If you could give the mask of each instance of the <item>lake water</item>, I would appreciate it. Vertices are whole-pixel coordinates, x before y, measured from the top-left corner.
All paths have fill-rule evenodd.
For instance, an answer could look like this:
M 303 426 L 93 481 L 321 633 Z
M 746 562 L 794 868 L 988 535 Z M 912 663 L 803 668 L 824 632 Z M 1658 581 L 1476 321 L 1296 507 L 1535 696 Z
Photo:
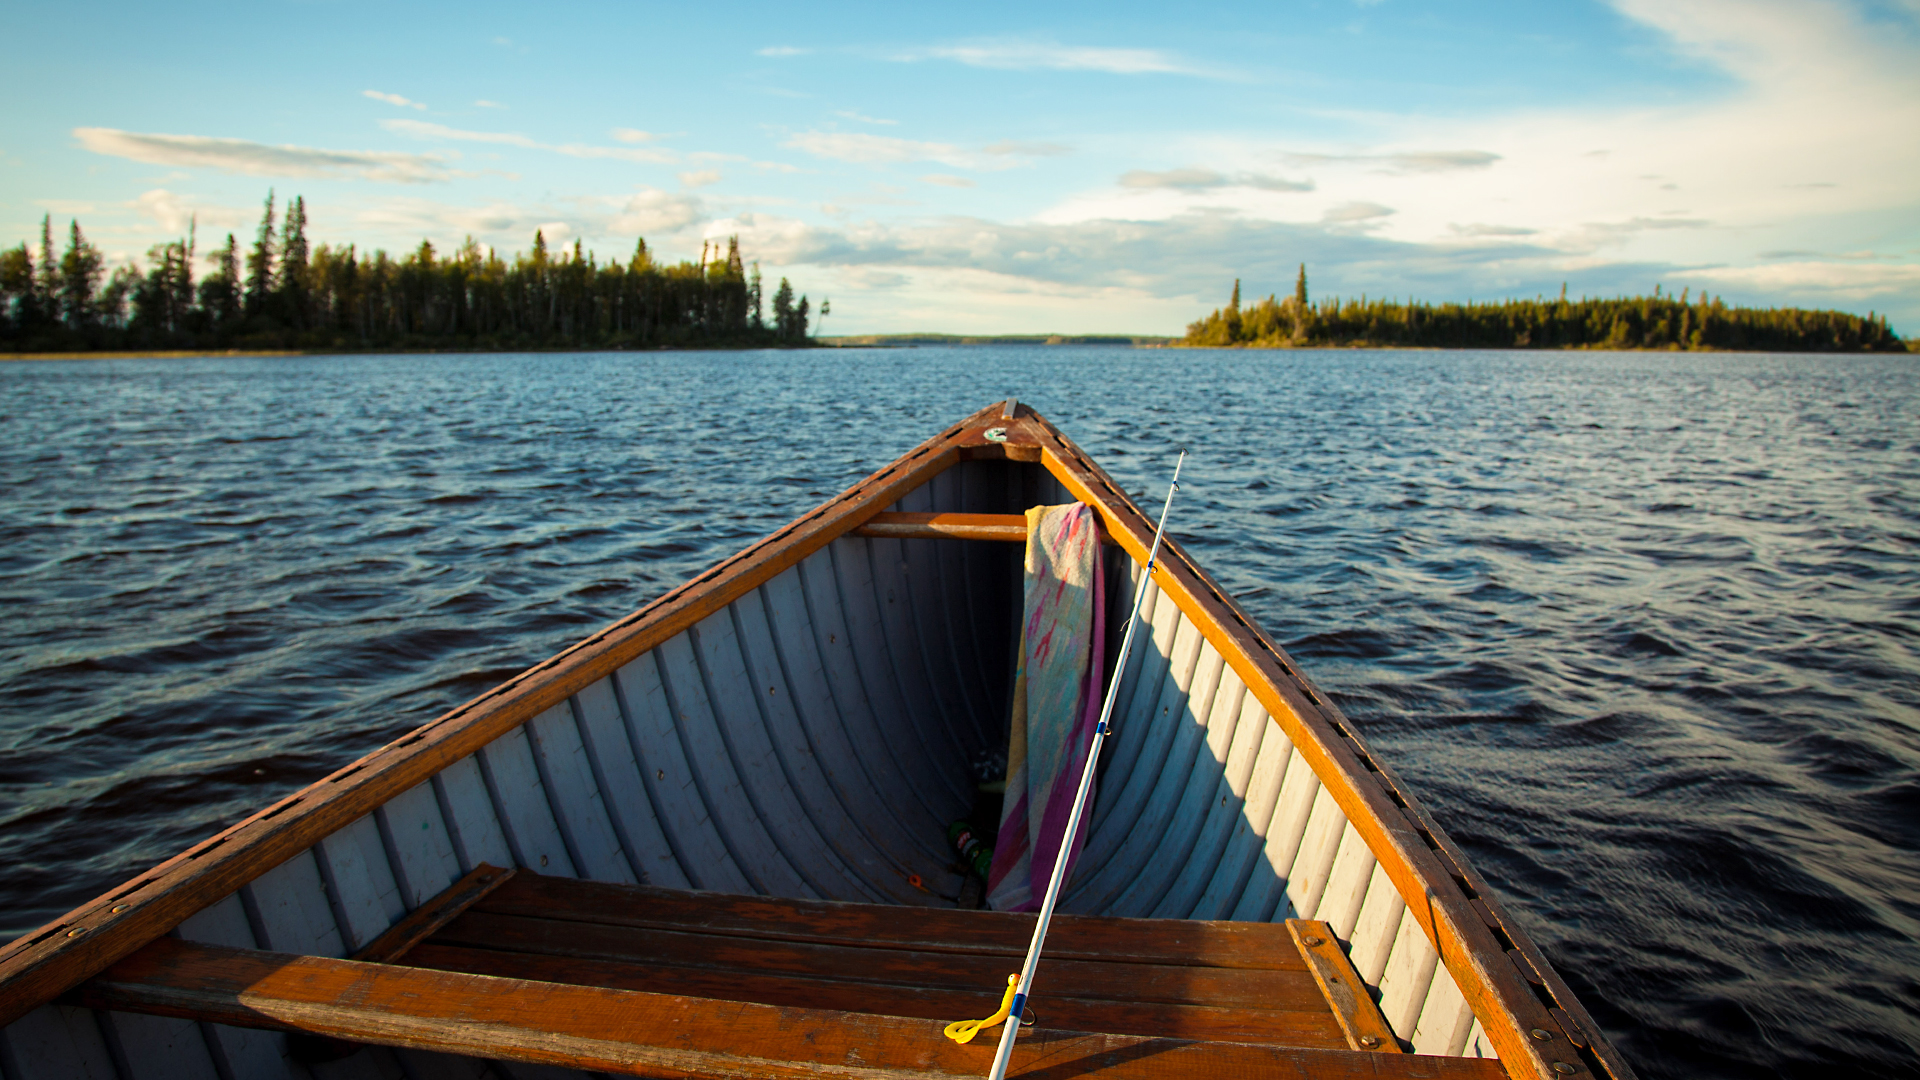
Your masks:
M 966 347 L 767 353 L 320 357 L 0 363 L 0 939 L 26 930 L 495 684 L 777 527 L 968 412 L 1013 393 L 1043 411 L 1132 489 L 1158 501 L 1177 445 L 1192 448 L 1174 531 L 1341 705 L 1459 841 L 1644 1076 L 1913 1076 L 1920 1043 L 1920 369 L 1907 357 L 1389 352 L 1200 352 L 1087 348 Z

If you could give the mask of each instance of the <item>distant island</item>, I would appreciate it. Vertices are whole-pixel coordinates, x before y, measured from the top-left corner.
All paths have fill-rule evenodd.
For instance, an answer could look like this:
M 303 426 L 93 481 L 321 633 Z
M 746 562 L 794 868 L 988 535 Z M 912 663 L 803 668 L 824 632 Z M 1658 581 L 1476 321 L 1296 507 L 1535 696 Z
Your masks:
M 243 249 L 231 234 L 205 259 L 212 271 L 197 278 L 195 233 L 151 249 L 145 270 L 131 264 L 109 270 L 99 249 L 71 221 L 64 252 L 56 252 L 50 218 L 44 219 L 38 253 L 27 242 L 0 253 L 0 352 L 24 353 L 272 351 L 659 348 L 809 345 L 810 301 L 782 278 L 766 311 L 758 265 L 747 268 L 736 239 L 704 246 L 699 262 L 657 263 L 641 238 L 630 260 L 600 262 L 578 244 L 551 252 L 543 235 L 536 231 L 531 252 L 506 258 L 469 238 L 453 252 L 441 253 L 426 241 L 400 257 L 346 245 L 310 247 L 304 198 L 291 200 L 278 223 L 271 191 L 254 243 Z
M 1557 298 L 1438 304 L 1374 299 L 1309 301 L 1306 268 L 1302 263 L 1292 296 L 1280 300 L 1272 295 L 1243 309 L 1237 279 L 1228 305 L 1191 324 L 1178 345 L 1188 347 L 1317 348 L 1366 347 L 1845 352 L 1898 352 L 1910 349 L 1882 315 L 1793 308 L 1751 308 L 1728 306 L 1719 297 L 1662 294 L 1658 285 L 1651 296 L 1568 300 L 1564 284 Z

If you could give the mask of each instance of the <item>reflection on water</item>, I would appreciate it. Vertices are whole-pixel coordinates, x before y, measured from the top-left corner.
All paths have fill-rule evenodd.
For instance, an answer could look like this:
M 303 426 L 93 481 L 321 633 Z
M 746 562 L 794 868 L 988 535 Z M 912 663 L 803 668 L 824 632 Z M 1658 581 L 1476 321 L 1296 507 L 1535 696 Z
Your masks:
M 1649 1076 L 1900 1075 L 1920 1049 L 1920 758 L 1920 381 L 1909 358 L 1625 354 L 1185 352 L 985 347 L 803 353 L 378 357 L 0 364 L 0 862 L 0 933 L 21 932 L 507 677 L 785 522 L 963 414 L 1011 392 L 1045 411 L 1134 491 L 1162 490 L 1174 445 L 1193 448 L 1175 532 L 1358 722 L 1471 854 L 1632 1060 Z

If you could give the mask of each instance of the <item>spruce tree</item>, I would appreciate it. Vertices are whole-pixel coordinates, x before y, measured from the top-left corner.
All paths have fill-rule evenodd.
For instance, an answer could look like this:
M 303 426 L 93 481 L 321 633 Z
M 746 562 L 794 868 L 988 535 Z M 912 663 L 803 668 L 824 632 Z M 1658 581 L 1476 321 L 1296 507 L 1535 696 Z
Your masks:
M 762 277 L 758 262 L 754 261 L 749 279 L 748 294 L 750 306 L 752 327 L 756 332 L 765 331 Z
M 50 214 L 43 215 L 41 249 L 36 279 L 36 298 L 40 311 L 48 318 L 56 318 L 59 308 L 58 296 L 59 292 L 58 265 L 52 244 L 50 225 Z
M 303 196 L 297 196 L 287 206 L 279 251 L 278 290 L 281 314 L 296 328 L 305 328 L 306 319 L 310 250 L 305 233 L 306 221 Z
M 774 321 L 774 332 L 778 338 L 787 339 L 794 336 L 793 325 L 793 310 L 794 292 L 788 280 L 783 277 L 772 301 Z
M 76 331 L 90 328 L 96 320 L 95 295 L 103 275 L 104 259 L 99 249 L 85 239 L 77 221 L 70 221 L 69 245 L 60 265 L 60 297 L 62 313 L 68 326 Z
M 1304 263 L 1300 265 L 1295 287 L 1293 300 L 1303 315 L 1309 303 L 1307 279 Z
M 247 258 L 247 281 L 245 293 L 245 311 L 250 316 L 263 313 L 272 294 L 275 279 L 274 192 L 270 189 L 255 243 Z
M 228 233 L 224 246 L 211 253 L 207 258 L 215 269 L 198 287 L 199 304 L 205 318 L 211 320 L 217 329 L 230 329 L 237 321 L 240 314 L 241 286 L 237 243 L 233 234 Z

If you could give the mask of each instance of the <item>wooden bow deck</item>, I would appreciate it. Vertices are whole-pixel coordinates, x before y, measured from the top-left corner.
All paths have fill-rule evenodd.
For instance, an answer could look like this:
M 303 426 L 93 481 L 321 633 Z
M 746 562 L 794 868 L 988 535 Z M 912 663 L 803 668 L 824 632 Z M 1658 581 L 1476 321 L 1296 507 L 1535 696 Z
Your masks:
M 963 1047 L 941 1035 L 945 1022 L 990 1014 L 1025 950 L 1034 919 L 1028 915 L 770 899 L 598 883 L 481 867 L 350 960 L 222 948 L 163 938 L 108 969 L 77 992 L 85 1005 L 292 1031 L 337 1041 L 302 1043 L 307 1053 L 322 1057 L 354 1052 L 348 1040 L 641 1075 L 682 1077 L 981 1076 L 997 1041 L 991 1029 Z M 1330 1077 L 1493 1077 L 1505 1075 L 1495 1060 L 1403 1055 L 1345 960 L 1321 926 L 1056 916 L 1034 1006 L 1037 1023 L 1020 1038 L 1011 1072 L 1025 1076 L 1214 1077 L 1225 1074 Z

